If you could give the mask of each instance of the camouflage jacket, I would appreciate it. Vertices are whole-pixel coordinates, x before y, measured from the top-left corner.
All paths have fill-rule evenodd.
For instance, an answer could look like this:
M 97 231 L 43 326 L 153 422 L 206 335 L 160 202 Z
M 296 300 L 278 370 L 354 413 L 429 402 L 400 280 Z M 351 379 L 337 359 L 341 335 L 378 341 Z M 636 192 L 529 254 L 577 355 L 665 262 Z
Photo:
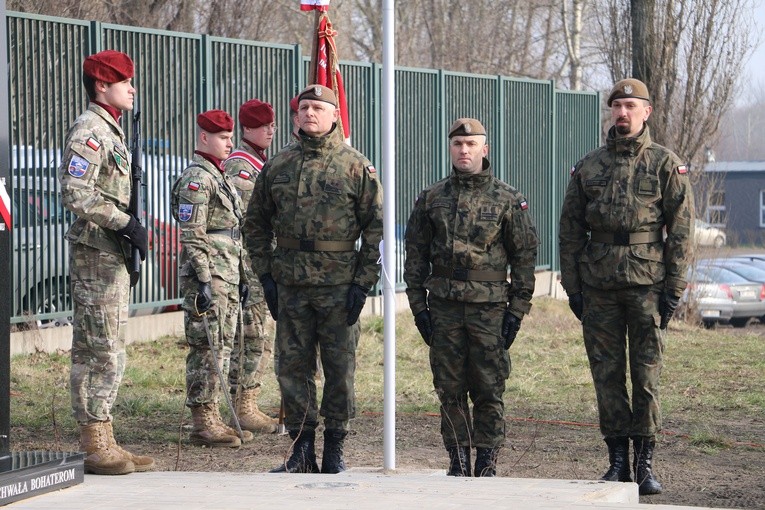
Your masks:
M 559 231 L 561 284 L 569 294 L 581 291 L 583 284 L 606 290 L 664 282 L 665 289 L 677 296 L 681 295 L 686 285 L 687 262 L 690 253 L 694 207 L 692 190 L 687 168 L 673 152 L 651 141 L 648 126 L 636 138 L 616 138 L 614 127 L 609 132 L 606 144 L 588 154 L 574 166 L 562 208 Z M 667 239 L 644 244 L 621 245 L 590 241 L 590 232 L 625 233 L 663 231 Z
M 239 233 L 242 220 L 242 203 L 229 179 L 215 165 L 199 155 L 195 154 L 191 165 L 185 169 L 173 187 L 172 212 L 180 227 L 182 248 L 181 259 L 181 276 L 195 276 L 200 282 L 209 282 L 213 274 L 232 284 L 238 284 L 244 273 L 242 258 L 244 253 L 240 235 L 228 235 L 211 231 L 234 230 Z
M 530 309 L 535 283 L 535 265 L 539 240 L 524 196 L 514 188 L 494 177 L 488 160 L 484 159 L 484 169 L 478 174 L 462 174 L 453 169 L 450 176 L 424 189 L 417 198 L 406 228 L 406 255 L 404 276 L 410 307 L 414 315 L 427 308 L 426 291 L 438 297 L 462 302 L 507 302 L 511 312 L 521 319 Z M 511 270 L 511 281 L 467 281 L 432 275 L 430 265 L 481 271 L 506 271 L 509 263 Z
M 382 236 L 382 188 L 375 170 L 367 158 L 345 143 L 336 127 L 329 135 L 316 138 L 303 135 L 298 143 L 290 144 L 268 161 L 256 182 L 253 197 L 248 207 L 245 224 L 247 247 L 255 274 L 271 273 L 276 282 L 287 285 L 335 285 L 355 283 L 369 290 L 379 278 L 379 246 Z M 306 241 L 355 241 L 361 237 L 359 250 L 341 251 L 305 251 L 272 245 L 273 237 Z
M 105 251 L 118 254 L 129 254 L 129 244 L 125 241 L 119 241 L 114 231 L 126 227 L 131 217 L 126 211 L 129 203 L 132 185 L 129 154 L 124 133 L 120 126 L 106 110 L 94 103 L 90 103 L 87 110 L 77 118 L 68 133 L 61 166 L 58 172 L 63 204 L 77 216 L 66 235 L 66 239 L 73 243 L 80 243 Z
M 224 162 L 225 173 L 230 179 L 241 199 L 245 210 L 246 210 L 250 201 L 256 180 L 265 163 L 248 143 L 242 142 L 240 146 L 233 152 L 229 156 Z M 253 273 L 247 256 L 244 256 L 244 262 L 246 277 L 249 287 L 249 298 L 254 304 L 263 300 L 263 292 L 260 283 Z M 242 242 L 245 247 L 246 242 Z

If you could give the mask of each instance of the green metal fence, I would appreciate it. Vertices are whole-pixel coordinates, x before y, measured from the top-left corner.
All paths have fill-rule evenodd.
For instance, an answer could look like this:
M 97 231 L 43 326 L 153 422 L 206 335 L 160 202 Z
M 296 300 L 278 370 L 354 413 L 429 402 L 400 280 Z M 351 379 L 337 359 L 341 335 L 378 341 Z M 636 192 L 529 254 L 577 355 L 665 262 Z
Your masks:
M 136 63 L 135 81 L 145 143 L 145 208 L 150 235 L 150 251 L 131 304 L 131 313 L 150 313 L 178 303 L 177 267 L 179 239 L 169 211 L 169 189 L 193 153 L 195 116 L 208 108 L 223 108 L 237 118 L 239 104 L 255 96 L 271 103 L 276 109 L 278 129 L 271 154 L 290 141 L 289 101 L 305 84 L 307 61 L 298 45 L 279 45 L 10 12 L 8 16 L 9 78 L 12 147 L 14 155 L 11 193 L 14 206 L 13 253 L 13 322 L 63 323 L 72 314 L 68 285 L 68 248 L 62 237 L 72 218 L 62 207 L 56 175 L 68 127 L 87 105 L 81 82 L 82 62 L 87 55 L 109 47 L 129 53 Z M 498 176 L 527 195 L 542 241 L 537 265 L 541 268 L 557 268 L 557 216 L 570 165 L 600 142 L 599 94 L 556 91 L 553 82 L 399 67 L 396 71 L 396 190 L 386 190 L 385 196 L 396 198 L 396 234 L 399 247 L 414 200 L 421 189 L 450 173 L 446 131 L 455 117 L 478 117 L 489 130 L 490 158 Z M 369 63 L 341 62 L 349 104 L 353 144 L 383 172 L 381 159 L 382 117 L 381 65 Z M 396 284 L 402 289 L 403 258 L 397 257 Z M 126 133 L 130 136 L 129 114 L 122 119 Z

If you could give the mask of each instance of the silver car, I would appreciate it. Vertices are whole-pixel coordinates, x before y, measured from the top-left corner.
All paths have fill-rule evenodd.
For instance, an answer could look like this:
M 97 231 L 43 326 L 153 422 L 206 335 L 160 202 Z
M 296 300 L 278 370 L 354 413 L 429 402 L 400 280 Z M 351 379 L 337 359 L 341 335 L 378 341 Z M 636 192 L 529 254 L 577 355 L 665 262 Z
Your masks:
M 688 274 L 688 285 L 681 299 L 683 306 L 683 313 L 687 316 L 696 318 L 706 327 L 711 327 L 719 323 L 728 323 L 735 327 L 745 327 L 751 318 L 759 318 L 765 315 L 765 284 L 750 281 L 736 273 L 723 267 L 701 263 L 690 268 Z

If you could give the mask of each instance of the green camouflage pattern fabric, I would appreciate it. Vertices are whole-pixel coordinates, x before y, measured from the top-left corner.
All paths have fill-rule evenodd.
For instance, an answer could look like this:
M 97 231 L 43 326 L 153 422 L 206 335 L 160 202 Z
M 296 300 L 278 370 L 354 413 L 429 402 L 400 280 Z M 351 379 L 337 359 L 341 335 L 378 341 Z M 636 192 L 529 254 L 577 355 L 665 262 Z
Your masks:
M 346 323 L 345 299 L 350 285 L 316 286 L 286 286 L 278 283 L 278 299 L 279 311 L 275 345 L 279 367 L 277 376 L 285 408 L 285 426 L 287 430 L 314 429 L 318 424 L 319 415 L 323 416 L 325 428 L 330 429 L 348 430 L 349 420 L 355 417 L 355 388 L 356 352 L 360 334 L 359 322 L 350 327 Z M 315 379 L 317 367 L 317 344 L 325 377 L 320 409 L 317 403 L 317 391 Z
M 128 272 L 122 255 L 101 250 L 79 243 L 73 243 L 70 249 L 69 263 L 73 304 L 73 336 L 71 354 L 70 388 L 73 415 L 79 426 L 98 421 L 110 421 L 112 417 L 110 411 L 116 399 L 126 364 L 125 338 L 130 288 Z
M 191 165 L 185 169 L 173 187 L 172 208 L 181 232 L 181 276 L 195 276 L 200 282 L 209 282 L 213 275 L 237 285 L 244 274 L 243 255 L 243 246 L 240 238 L 234 240 L 231 236 L 206 233 L 213 230 L 240 228 L 242 219 L 242 203 L 228 177 L 216 168 L 214 164 L 199 155 L 195 154 Z M 181 214 L 186 214 L 189 218 L 183 218 Z
M 661 283 L 647 286 L 638 286 L 615 290 L 602 290 L 584 286 L 583 322 L 584 340 L 595 388 L 600 421 L 600 430 L 604 437 L 653 437 L 661 428 L 661 419 L 659 395 L 659 380 L 663 365 L 664 340 L 659 325 L 658 301 L 663 289 Z M 631 384 L 631 400 L 626 383 L 626 371 L 628 365 Z M 628 359 L 624 346 L 628 346 Z
M 77 216 L 66 235 L 66 239 L 72 243 L 80 243 L 116 254 L 129 253 L 128 241 L 118 241 L 114 232 L 128 225 L 130 217 L 126 211 L 129 203 L 132 186 L 130 167 L 130 156 L 123 130 L 110 114 L 100 106 L 91 102 L 85 112 L 77 118 L 68 133 L 61 166 L 58 171 L 63 205 Z
M 245 237 L 254 273 L 259 276 L 269 272 L 276 282 L 286 285 L 339 285 L 355 283 L 367 289 L 372 288 L 379 278 L 379 244 L 382 238 L 382 187 L 374 167 L 364 156 L 344 142 L 336 126 L 330 134 L 315 138 L 303 135 L 298 143 L 288 145 L 267 162 L 255 184 L 253 195 L 248 207 L 245 224 Z M 320 251 L 302 251 L 273 246 L 274 236 L 295 239 L 330 241 L 355 241 L 361 237 L 361 244 L 357 251 L 332 252 Z
M 244 211 L 246 211 L 252 196 L 256 180 L 261 171 L 244 158 L 230 158 L 224 161 L 224 168 L 226 173 L 242 201 Z M 251 269 L 248 257 L 244 256 L 246 277 L 250 292 L 247 305 L 257 303 L 263 301 L 263 291 L 258 279 L 253 273 Z M 255 152 L 250 145 L 246 143 L 242 143 L 236 150 L 243 151 L 250 155 L 259 162 L 261 168 L 264 163 Z M 246 246 L 246 242 L 243 242 L 243 246 Z
M 501 334 L 501 324 L 506 309 L 504 303 L 473 303 L 457 301 L 430 296 L 429 300 L 433 329 L 433 335 L 429 353 L 434 387 L 441 404 L 441 434 L 446 449 L 456 446 L 495 448 L 503 446 L 505 441 L 505 425 L 503 396 L 506 381 L 511 371 L 511 362 Z M 468 396 L 473 405 L 471 416 Z
M 126 364 L 125 336 L 130 290 L 129 279 L 124 256 L 128 253 L 129 243 L 117 239 L 115 231 L 127 226 L 130 216 L 126 213 L 131 191 L 130 161 L 125 136 L 120 126 L 106 110 L 92 102 L 88 109 L 76 119 L 68 133 L 61 166 L 58 172 L 63 205 L 77 216 L 65 237 L 70 243 L 69 265 L 71 292 L 73 298 L 73 336 L 71 358 L 70 387 L 73 415 L 78 424 L 84 425 L 96 421 L 111 420 L 110 411 L 118 392 Z
M 243 389 L 250 389 L 261 385 L 264 373 L 270 361 L 273 350 L 273 339 L 265 333 L 266 309 L 262 287 L 257 277 L 253 274 L 247 256 L 244 256 L 245 275 L 249 288 L 249 297 L 243 308 L 242 334 L 237 330 L 234 340 L 229 378 L 230 385 L 234 388 L 238 385 Z M 250 155 L 259 163 L 259 168 L 244 158 L 229 158 L 224 163 L 225 170 L 242 201 L 245 210 L 250 201 L 256 180 L 264 163 L 249 144 L 243 142 L 237 149 Z M 240 349 L 240 339 L 243 335 L 244 348 Z
M 579 292 L 584 284 L 600 289 L 619 289 L 639 285 L 648 285 L 663 282 L 665 289 L 679 297 L 686 287 L 686 275 L 690 253 L 694 209 L 692 189 L 686 167 L 673 152 L 651 141 L 647 125 L 638 137 L 632 138 L 617 138 L 613 126 L 609 132 L 606 144 L 587 155 L 574 166 L 561 211 L 559 235 L 561 276 L 561 284 L 569 294 Z M 666 241 L 624 246 L 589 241 L 589 232 L 649 232 L 666 229 Z
M 186 360 L 186 406 L 193 407 L 204 404 L 219 402 L 221 391 L 228 391 L 222 387 L 215 365 L 217 363 L 222 373 L 224 381 L 227 380 L 231 353 L 233 346 L 234 333 L 236 333 L 239 308 L 239 295 L 238 284 L 232 284 L 216 276 L 212 278 L 211 285 L 213 304 L 206 313 L 210 333 L 217 356 L 213 356 L 209 343 L 203 317 L 197 314 L 195 306 L 198 284 L 197 278 L 184 275 L 181 279 L 181 289 L 183 300 L 185 334 L 189 349 Z
M 526 199 L 516 189 L 494 177 L 489 162 L 484 158 L 483 170 L 478 174 L 462 174 L 453 169 L 450 176 L 424 189 L 419 195 L 409 218 L 406 230 L 406 258 L 404 266 L 404 275 L 410 307 L 414 315 L 427 308 L 426 291 L 433 296 L 461 302 L 480 302 L 507 303 L 511 312 L 521 319 L 530 309 L 535 283 L 534 269 L 539 242 Z M 511 270 L 511 282 L 491 282 L 463 281 L 442 277 L 431 276 L 431 264 L 455 268 L 459 267 L 473 270 L 506 271 L 509 263 Z

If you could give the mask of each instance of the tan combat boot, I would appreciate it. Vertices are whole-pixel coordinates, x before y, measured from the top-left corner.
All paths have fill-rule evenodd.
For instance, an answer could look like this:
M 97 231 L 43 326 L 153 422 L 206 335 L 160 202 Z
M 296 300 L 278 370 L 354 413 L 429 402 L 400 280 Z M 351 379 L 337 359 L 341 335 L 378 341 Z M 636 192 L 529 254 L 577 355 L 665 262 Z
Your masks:
M 136 472 L 143 472 L 153 470 L 155 463 L 153 457 L 136 455 L 124 449 L 117 444 L 113 431 L 113 425 L 111 421 L 108 421 L 104 422 L 111 449 L 115 450 L 133 463 Z
M 190 440 L 192 444 L 211 447 L 239 447 L 242 442 L 236 435 L 230 435 L 218 412 L 216 412 L 217 407 L 217 403 L 212 403 L 196 406 L 191 408 L 193 423 L 193 429 L 190 435 Z
M 236 412 L 241 428 L 248 431 L 265 434 L 275 433 L 277 428 L 278 421 L 270 417 L 259 410 L 257 403 L 257 399 L 262 389 L 259 386 L 251 389 L 242 389 L 240 395 L 236 402 Z M 234 425 L 232 418 L 230 425 Z
M 87 455 L 84 461 L 84 469 L 86 473 L 105 475 L 119 475 L 132 473 L 136 470 L 133 462 L 111 447 L 107 430 L 104 422 L 96 422 L 80 426 L 80 436 L 81 448 Z
M 240 424 L 240 428 L 242 428 L 242 437 L 240 437 L 236 429 L 233 420 L 233 418 L 230 420 L 231 426 L 226 425 L 223 421 L 220 411 L 217 405 L 214 407 L 214 411 L 218 419 L 222 423 L 224 428 L 228 434 L 240 439 L 242 443 L 246 443 L 251 441 L 254 439 L 254 435 Z

